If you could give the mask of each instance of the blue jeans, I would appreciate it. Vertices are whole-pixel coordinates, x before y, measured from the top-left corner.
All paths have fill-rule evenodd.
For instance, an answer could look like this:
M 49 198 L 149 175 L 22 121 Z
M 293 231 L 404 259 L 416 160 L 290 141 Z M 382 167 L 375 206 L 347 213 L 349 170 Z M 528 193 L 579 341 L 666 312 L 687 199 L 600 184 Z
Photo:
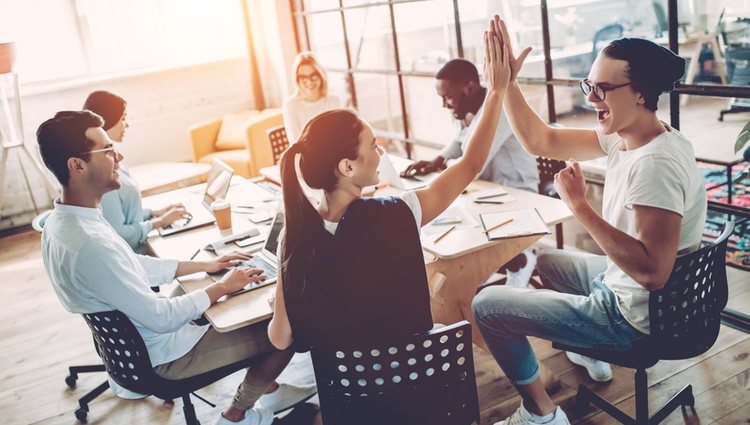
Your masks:
M 530 384 L 539 377 L 539 366 L 527 337 L 532 336 L 574 346 L 623 351 L 629 349 L 632 343 L 645 335 L 631 326 L 620 313 L 615 295 L 602 281 L 607 257 L 583 253 L 554 250 L 545 250 L 537 258 L 537 268 L 547 288 L 543 290 L 497 286 L 484 289 L 473 299 L 472 308 L 477 324 L 494 357 L 512 383 L 522 385 Z

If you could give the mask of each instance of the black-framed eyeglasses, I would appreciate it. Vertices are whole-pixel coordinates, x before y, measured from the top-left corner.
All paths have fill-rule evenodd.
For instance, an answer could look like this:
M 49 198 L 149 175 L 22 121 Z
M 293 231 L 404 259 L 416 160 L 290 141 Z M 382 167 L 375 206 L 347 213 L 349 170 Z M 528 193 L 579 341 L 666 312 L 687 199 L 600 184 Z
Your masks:
M 592 84 L 588 79 L 584 79 L 579 81 L 579 85 L 583 93 L 587 97 L 593 92 L 595 97 L 601 101 L 605 100 L 606 92 L 632 84 L 629 82 L 612 86 L 608 85 L 604 85 Z
M 297 78 L 298 82 L 303 83 L 311 82 L 315 83 L 321 81 L 321 77 L 319 73 L 316 72 L 308 75 L 301 74 L 297 76 Z
M 114 144 L 110 143 L 104 148 L 96 149 L 88 151 L 82 152 L 78 155 L 97 153 L 98 152 L 102 152 L 106 154 L 110 154 L 110 152 L 113 156 L 117 156 L 118 152 Z

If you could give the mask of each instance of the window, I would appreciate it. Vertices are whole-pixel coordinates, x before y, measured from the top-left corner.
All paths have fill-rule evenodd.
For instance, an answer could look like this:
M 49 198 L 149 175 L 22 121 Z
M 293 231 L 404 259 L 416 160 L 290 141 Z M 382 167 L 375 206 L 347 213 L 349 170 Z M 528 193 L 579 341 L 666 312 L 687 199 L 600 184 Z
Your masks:
M 9 12 L 0 13 L 0 39 L 14 40 L 17 44 L 18 56 L 16 68 L 24 83 L 59 80 L 155 67 L 171 67 L 244 56 L 246 52 L 241 4 L 234 0 L 221 0 L 209 2 L 201 0 L 131 0 L 126 2 L 111 0 L 29 0 L 21 2 L 10 0 L 0 0 L 0 10 Z

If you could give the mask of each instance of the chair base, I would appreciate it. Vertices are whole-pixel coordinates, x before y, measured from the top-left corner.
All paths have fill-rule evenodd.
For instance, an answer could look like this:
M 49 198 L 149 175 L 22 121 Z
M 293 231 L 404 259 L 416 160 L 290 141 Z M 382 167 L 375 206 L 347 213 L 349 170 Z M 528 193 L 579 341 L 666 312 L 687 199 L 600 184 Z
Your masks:
M 634 419 L 623 412 L 606 400 L 584 385 L 580 385 L 576 398 L 576 404 L 579 411 L 584 411 L 588 404 L 593 404 L 609 415 L 620 423 L 627 425 L 655 425 L 661 423 L 668 415 L 681 406 L 685 406 L 690 407 L 694 412 L 694 398 L 691 385 L 687 385 L 660 407 L 653 415 L 649 416 L 646 374 L 645 369 L 638 369 L 635 374 L 636 388 L 636 418 Z
M 88 404 L 110 387 L 107 380 L 102 383 L 79 399 L 79 408 L 74 411 L 74 414 L 80 422 L 85 423 L 87 419 L 87 415 L 89 411 Z M 101 372 L 106 372 L 105 366 L 101 364 L 97 365 L 73 366 L 69 367 L 69 374 L 65 379 L 66 384 L 70 389 L 75 388 L 79 373 Z

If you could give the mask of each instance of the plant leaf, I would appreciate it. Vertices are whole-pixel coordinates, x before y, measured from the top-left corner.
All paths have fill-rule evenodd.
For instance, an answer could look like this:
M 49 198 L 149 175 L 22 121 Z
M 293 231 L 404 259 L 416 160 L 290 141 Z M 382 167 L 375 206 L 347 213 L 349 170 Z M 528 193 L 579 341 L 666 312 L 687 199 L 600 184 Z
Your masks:
M 743 128 L 739 134 L 736 141 L 734 148 L 734 152 L 737 153 L 745 146 L 750 138 L 750 122 L 748 122 Z

